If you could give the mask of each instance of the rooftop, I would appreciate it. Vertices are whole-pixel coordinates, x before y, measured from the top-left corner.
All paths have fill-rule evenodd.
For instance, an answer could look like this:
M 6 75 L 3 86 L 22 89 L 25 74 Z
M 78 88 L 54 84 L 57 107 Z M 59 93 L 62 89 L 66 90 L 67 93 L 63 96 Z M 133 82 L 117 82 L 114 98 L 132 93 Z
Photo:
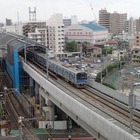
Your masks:
M 79 24 L 86 27 L 92 30 L 97 31 L 103 30 L 107 30 L 108 29 L 104 27 L 96 24 Z

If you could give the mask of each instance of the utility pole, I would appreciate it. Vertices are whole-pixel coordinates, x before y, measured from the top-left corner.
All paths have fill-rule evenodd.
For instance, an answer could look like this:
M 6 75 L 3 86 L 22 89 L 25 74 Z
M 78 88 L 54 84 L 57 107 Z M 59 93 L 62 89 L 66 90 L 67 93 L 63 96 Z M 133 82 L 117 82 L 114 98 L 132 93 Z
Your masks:
M 46 67 L 47 77 L 48 79 L 48 73 L 49 65 L 49 61 L 48 52 L 48 48 L 46 46 Z
M 136 97 L 133 93 L 134 87 L 139 86 L 140 86 L 140 83 L 134 83 L 134 75 L 132 75 L 132 81 L 131 88 L 129 96 L 129 102 L 130 116 L 130 134 L 133 134 L 133 110 L 135 106 L 136 102 Z
M 81 64 L 80 68 L 82 68 L 82 44 L 81 42 L 80 49 L 80 66 Z

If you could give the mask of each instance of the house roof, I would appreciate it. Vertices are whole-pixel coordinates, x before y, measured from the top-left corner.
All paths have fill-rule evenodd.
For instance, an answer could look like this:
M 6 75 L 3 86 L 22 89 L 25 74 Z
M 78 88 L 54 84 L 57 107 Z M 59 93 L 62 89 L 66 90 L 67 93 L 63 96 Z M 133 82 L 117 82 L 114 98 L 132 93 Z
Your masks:
M 140 46 L 134 46 L 130 49 L 133 51 L 140 50 Z
M 107 30 L 108 29 L 104 27 L 96 24 L 80 24 L 80 25 L 88 28 L 95 31 Z

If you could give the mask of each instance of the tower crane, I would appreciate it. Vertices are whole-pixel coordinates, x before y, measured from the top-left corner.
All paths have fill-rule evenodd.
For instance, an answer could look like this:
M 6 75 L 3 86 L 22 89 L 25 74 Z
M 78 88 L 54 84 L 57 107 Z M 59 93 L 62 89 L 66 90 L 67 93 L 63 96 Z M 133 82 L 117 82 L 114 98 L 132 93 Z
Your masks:
M 94 22 L 97 24 L 98 24 L 97 21 L 97 19 L 93 9 L 92 4 L 90 4 L 91 9 L 93 13 L 94 18 Z

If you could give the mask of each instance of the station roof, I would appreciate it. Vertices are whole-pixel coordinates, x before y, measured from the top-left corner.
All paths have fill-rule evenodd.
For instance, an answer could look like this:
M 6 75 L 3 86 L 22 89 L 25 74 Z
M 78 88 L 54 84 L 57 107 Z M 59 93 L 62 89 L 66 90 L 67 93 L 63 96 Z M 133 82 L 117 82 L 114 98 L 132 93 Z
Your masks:
M 18 50 L 18 51 L 26 47 L 31 46 L 37 46 L 46 48 L 45 47 L 45 46 L 33 41 L 30 39 L 26 38 L 26 37 L 11 33 L 1 32 L 0 33 L 0 46 L 3 48 L 7 49 L 7 47 L 11 47 L 10 48 Z
M 95 31 L 107 30 L 108 29 L 104 27 L 96 24 L 79 24 L 81 25 Z
M 3 49 L 7 50 L 7 54 L 6 51 L 5 53 L 7 56 L 7 60 L 11 63 L 9 64 L 13 64 L 13 57 L 14 51 L 17 51 L 18 52 L 24 49 L 24 48 L 31 47 L 43 48 L 45 51 L 46 47 L 47 46 L 45 46 L 33 41 L 32 40 L 20 35 L 15 34 L 11 33 L 4 32 L 0 31 L 0 49 Z

